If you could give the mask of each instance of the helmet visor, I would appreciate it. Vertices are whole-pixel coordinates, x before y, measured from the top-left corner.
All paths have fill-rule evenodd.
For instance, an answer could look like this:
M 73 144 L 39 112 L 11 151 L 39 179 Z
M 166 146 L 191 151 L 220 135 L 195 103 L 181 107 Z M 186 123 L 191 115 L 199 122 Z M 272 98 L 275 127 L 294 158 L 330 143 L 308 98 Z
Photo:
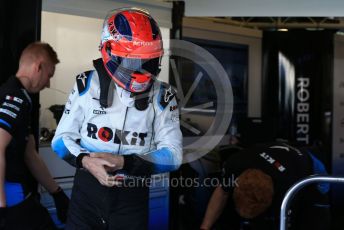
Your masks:
M 112 55 L 112 57 L 111 61 L 114 62 L 115 66 L 119 67 L 121 69 L 123 68 L 131 72 L 134 72 L 147 73 L 147 72 L 155 77 L 160 73 L 160 57 L 151 59 L 140 59 L 126 58 L 115 56 Z
M 116 82 L 123 88 L 129 91 L 134 92 L 143 92 L 147 90 L 150 86 L 155 78 L 156 78 L 160 71 L 160 58 L 148 59 L 140 59 L 124 58 L 120 57 L 112 56 L 111 60 L 108 61 L 105 65 L 107 69 Z

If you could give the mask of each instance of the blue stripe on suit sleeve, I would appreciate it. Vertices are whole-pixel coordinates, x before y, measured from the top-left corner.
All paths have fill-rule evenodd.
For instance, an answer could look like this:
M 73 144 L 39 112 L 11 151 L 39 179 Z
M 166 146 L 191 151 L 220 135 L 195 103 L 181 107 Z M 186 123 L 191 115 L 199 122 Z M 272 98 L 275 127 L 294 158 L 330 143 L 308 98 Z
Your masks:
M 56 140 L 52 145 L 53 151 L 61 158 L 70 164 L 75 167 L 76 165 L 76 156 L 70 153 L 63 141 L 61 137 L 60 139 Z
M 12 127 L 9 123 L 2 119 L 0 119 L 0 123 L 5 125 L 9 128 L 13 128 Z
M 164 147 L 149 154 L 149 159 L 150 157 L 151 162 L 154 162 L 154 170 L 152 170 L 156 173 L 160 173 L 172 171 L 177 169 L 179 165 L 175 165 L 174 162 L 174 156 L 170 149 L 166 147 Z
M 56 153 L 57 153 L 58 156 L 63 159 L 65 156 L 69 154 L 69 151 L 65 145 L 61 137 L 60 139 L 59 139 L 52 144 L 53 151 Z

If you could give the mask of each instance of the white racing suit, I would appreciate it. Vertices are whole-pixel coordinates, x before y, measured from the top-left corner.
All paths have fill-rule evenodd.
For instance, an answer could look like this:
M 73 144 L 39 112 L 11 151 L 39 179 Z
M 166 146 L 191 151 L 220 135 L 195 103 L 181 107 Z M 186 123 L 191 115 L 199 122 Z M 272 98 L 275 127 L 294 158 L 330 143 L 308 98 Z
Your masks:
M 156 80 L 149 93 L 150 95 L 147 109 L 140 111 L 135 108 L 134 98 L 130 98 L 130 93 L 117 86 L 113 95 L 113 102 L 111 106 L 107 108 L 102 107 L 99 102 L 100 94 L 99 78 L 96 71 L 92 71 L 81 74 L 76 78 L 77 82 L 74 87 L 65 106 L 65 110 L 57 128 L 52 143 L 53 150 L 62 158 L 72 165 L 77 166 L 76 159 L 80 153 L 101 152 L 105 152 L 123 155 L 136 154 L 141 155 L 148 154 L 154 165 L 151 173 L 159 173 L 169 171 L 178 168 L 181 163 L 182 157 L 182 136 L 179 125 L 179 114 L 174 92 L 171 87 Z M 134 169 L 128 169 L 129 174 Z
M 130 93 L 117 86 L 108 76 L 98 74 L 99 71 L 94 70 L 82 73 L 76 77 L 76 82 L 65 106 L 64 113 L 57 128 L 52 143 L 53 150 L 63 159 L 77 168 L 82 168 L 80 156 L 93 152 L 103 152 L 124 155 L 124 166 L 122 173 L 126 175 L 148 177 L 152 174 L 167 172 L 177 169 L 182 161 L 182 136 L 179 124 L 179 113 L 175 93 L 169 85 L 156 80 L 147 94 L 131 97 Z M 125 222 L 122 229 L 131 229 L 127 220 L 114 219 L 110 216 L 122 215 L 122 213 L 113 214 L 113 209 L 120 201 L 122 196 L 127 197 L 132 193 L 138 193 L 126 188 L 106 188 L 98 183 L 93 176 L 82 169 L 78 169 L 75 178 L 71 206 L 66 229 L 82 229 L 84 225 L 100 228 L 98 224 L 110 229 L 112 224 L 116 223 L 117 229 L 121 229 L 119 222 Z M 145 215 L 138 211 L 126 210 L 122 207 L 123 215 L 130 215 L 136 219 L 136 224 L 139 229 L 145 229 L 138 219 Z M 148 192 L 142 199 L 137 201 L 133 206 L 142 203 L 148 204 Z M 103 204 L 104 196 L 111 196 L 111 200 Z M 91 206 L 82 208 L 83 202 L 91 202 Z M 99 221 L 91 221 L 93 215 L 99 216 Z M 103 192 L 108 189 L 112 192 Z M 88 213 L 92 209 L 94 213 Z M 77 208 L 78 212 L 72 210 Z M 137 229 L 133 225 L 132 229 Z M 111 202 L 112 207 L 108 206 Z M 105 101 L 105 105 L 101 105 Z

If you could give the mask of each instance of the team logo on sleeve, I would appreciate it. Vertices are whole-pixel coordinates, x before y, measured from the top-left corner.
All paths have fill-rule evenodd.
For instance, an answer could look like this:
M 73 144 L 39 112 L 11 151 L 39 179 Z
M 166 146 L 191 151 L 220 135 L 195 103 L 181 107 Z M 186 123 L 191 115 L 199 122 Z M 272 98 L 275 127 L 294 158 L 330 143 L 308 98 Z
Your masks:
M 14 105 L 10 103 L 5 102 L 4 101 L 3 106 L 11 108 L 17 111 L 20 111 L 20 108 L 15 105 Z
M 164 102 L 167 103 L 171 100 L 174 95 L 172 91 L 172 87 L 170 85 L 169 90 L 168 88 L 165 92 L 164 98 Z
M 86 71 L 86 72 L 79 74 L 76 78 L 77 85 L 78 89 L 79 95 L 83 95 L 89 88 L 90 80 L 92 75 L 91 74 L 90 75 L 91 71 Z
M 12 117 L 12 118 L 16 118 L 17 116 L 18 115 L 14 113 L 9 110 L 1 108 L 0 109 L 0 113 L 3 113 L 8 115 Z
M 163 83 L 161 88 L 160 89 L 160 96 L 159 107 L 160 105 L 161 109 L 165 109 L 165 108 L 175 96 L 176 94 L 175 90 L 169 85 L 165 83 Z
M 174 112 L 174 113 L 171 114 L 171 121 L 174 122 L 179 122 L 180 120 L 179 114 Z
M 272 157 L 268 154 L 264 152 L 262 152 L 259 156 L 261 157 L 267 162 L 275 167 L 278 171 L 283 172 L 286 170 L 286 167 L 284 166 L 278 161 Z
M 175 106 L 170 106 L 170 110 L 171 112 L 176 110 L 178 107 L 178 105 L 173 105 Z
M 17 97 L 8 95 L 6 96 L 6 100 L 10 101 L 14 101 L 19 103 L 22 104 L 23 102 L 23 100 Z
M 83 74 L 78 75 L 77 80 L 79 80 L 80 84 L 79 85 L 84 88 L 86 87 L 86 83 L 87 77 L 85 73 L 81 73 Z

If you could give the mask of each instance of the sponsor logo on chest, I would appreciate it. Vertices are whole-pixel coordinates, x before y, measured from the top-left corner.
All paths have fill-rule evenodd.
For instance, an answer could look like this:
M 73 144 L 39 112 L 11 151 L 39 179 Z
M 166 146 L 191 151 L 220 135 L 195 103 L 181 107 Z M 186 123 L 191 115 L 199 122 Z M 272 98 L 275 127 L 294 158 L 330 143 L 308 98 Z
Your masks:
M 144 146 L 146 142 L 147 133 L 143 133 L 132 131 L 130 131 L 115 129 L 114 130 L 108 127 L 100 127 L 100 128 L 96 125 L 91 123 L 87 123 L 87 136 L 93 139 L 100 140 L 104 142 L 108 142 L 112 141 L 113 143 L 125 145 L 131 145 Z
M 106 111 L 102 110 L 98 110 L 94 109 L 93 112 L 93 114 L 97 114 L 98 115 L 102 114 L 106 114 Z

